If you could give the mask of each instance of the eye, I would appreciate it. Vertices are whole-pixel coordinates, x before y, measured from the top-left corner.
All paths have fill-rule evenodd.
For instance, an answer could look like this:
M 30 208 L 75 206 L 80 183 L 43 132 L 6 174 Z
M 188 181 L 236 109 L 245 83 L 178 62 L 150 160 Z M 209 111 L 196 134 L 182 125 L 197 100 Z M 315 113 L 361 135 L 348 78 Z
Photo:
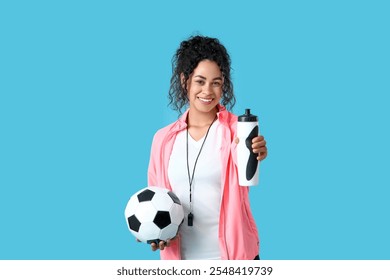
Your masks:
M 204 85 L 205 82 L 202 80 L 197 80 L 194 82 L 200 85 Z
M 219 81 L 214 81 L 213 84 L 215 87 L 220 87 L 222 83 Z

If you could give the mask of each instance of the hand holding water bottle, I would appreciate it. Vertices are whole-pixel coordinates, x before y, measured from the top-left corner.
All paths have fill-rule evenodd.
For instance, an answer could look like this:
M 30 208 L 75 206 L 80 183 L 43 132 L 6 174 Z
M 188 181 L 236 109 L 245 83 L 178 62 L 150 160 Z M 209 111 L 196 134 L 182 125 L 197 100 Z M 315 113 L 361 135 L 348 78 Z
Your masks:
M 240 185 L 245 186 L 252 186 L 258 184 L 258 162 L 266 158 L 267 156 L 267 151 L 266 142 L 263 136 L 259 135 L 258 117 L 250 113 L 250 109 L 246 109 L 245 114 L 238 117 L 237 132 L 237 137 L 234 141 L 238 144 L 237 149 L 237 153 L 239 180 Z

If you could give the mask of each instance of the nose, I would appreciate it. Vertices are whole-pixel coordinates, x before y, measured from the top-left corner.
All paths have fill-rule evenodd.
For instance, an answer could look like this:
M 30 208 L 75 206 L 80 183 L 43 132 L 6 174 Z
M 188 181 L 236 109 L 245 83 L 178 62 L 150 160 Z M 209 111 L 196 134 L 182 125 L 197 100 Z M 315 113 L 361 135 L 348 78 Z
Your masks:
M 213 92 L 213 90 L 212 83 L 205 83 L 204 88 L 203 86 L 203 91 L 205 94 L 209 94 Z

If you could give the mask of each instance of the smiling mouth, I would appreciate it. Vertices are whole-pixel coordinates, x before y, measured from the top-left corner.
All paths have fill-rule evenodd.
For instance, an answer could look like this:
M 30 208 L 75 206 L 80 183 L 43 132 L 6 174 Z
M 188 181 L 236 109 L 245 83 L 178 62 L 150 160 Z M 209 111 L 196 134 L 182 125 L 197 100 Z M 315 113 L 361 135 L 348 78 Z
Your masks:
M 205 103 L 210 103 L 215 99 L 213 98 L 204 98 L 198 97 L 199 100 Z

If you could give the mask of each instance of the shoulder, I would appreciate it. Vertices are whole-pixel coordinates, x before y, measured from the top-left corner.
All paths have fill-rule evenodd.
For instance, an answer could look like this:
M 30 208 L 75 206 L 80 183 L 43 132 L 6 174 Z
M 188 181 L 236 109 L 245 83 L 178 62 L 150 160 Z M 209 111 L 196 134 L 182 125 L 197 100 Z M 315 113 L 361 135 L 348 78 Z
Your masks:
M 237 123 L 238 119 L 237 115 L 234 114 L 226 110 L 219 112 L 219 119 L 222 124 L 230 128 L 231 129 L 235 130 Z
M 153 142 L 160 141 L 165 137 L 175 124 L 177 122 L 174 122 L 162 128 L 158 129 L 154 135 L 153 140 Z
M 238 120 L 238 116 L 230 112 L 228 112 L 228 117 L 229 115 L 228 120 L 229 118 L 229 124 L 236 124 Z
M 218 107 L 218 117 L 221 123 L 222 123 L 229 126 L 233 125 L 237 122 L 238 118 L 236 115 L 229 111 L 223 106 L 219 104 Z
M 185 123 L 184 125 L 180 119 L 174 122 L 169 124 L 164 127 L 161 128 L 154 134 L 153 143 L 159 143 L 163 142 L 164 139 L 171 134 L 176 132 L 182 130 L 185 125 Z
M 175 133 L 182 130 L 187 126 L 186 121 L 188 110 L 175 121 L 160 129 L 155 133 L 154 138 L 157 139 L 163 138 L 165 137 L 171 133 Z

